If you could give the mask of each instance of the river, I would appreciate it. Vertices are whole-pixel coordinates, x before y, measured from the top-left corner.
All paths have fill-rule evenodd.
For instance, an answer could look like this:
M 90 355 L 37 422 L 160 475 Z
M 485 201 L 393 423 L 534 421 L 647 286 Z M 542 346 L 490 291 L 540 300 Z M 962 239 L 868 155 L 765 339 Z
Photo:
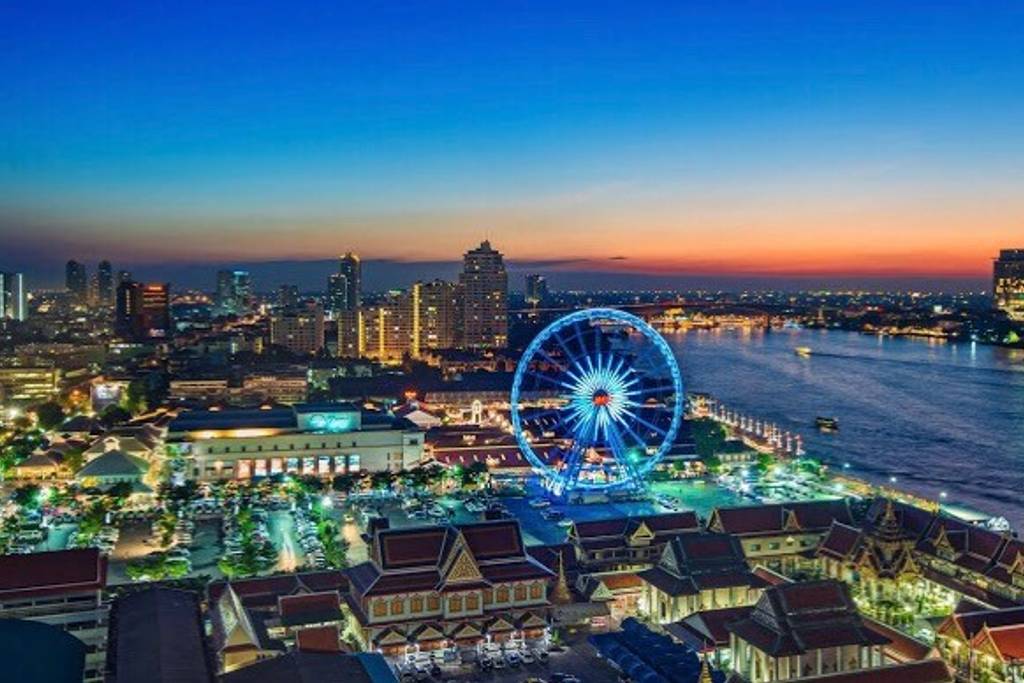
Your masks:
M 802 434 L 807 453 L 838 469 L 847 463 L 850 473 L 881 484 L 896 476 L 897 487 L 935 499 L 946 491 L 948 504 L 963 504 L 991 514 L 1005 516 L 1016 529 L 1024 528 L 1024 352 L 995 347 L 903 338 L 886 338 L 839 331 L 806 330 L 760 331 L 721 329 L 665 334 L 677 356 L 687 390 L 710 393 L 732 408 Z M 816 415 L 837 417 L 839 432 L 819 433 L 813 425 Z M 796 346 L 810 346 L 813 355 L 804 358 L 793 353 Z

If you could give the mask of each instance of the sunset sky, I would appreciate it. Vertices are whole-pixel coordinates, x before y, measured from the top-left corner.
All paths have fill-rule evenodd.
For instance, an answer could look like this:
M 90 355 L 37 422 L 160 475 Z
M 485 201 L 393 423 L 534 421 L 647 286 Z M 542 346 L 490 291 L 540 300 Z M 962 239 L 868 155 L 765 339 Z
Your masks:
M 131 266 L 325 259 L 351 249 L 370 259 L 444 262 L 488 236 L 514 262 L 552 262 L 550 269 L 672 275 L 985 277 L 999 247 L 1024 247 L 1024 4 L 1017 2 L 791 2 L 323 3 L 193 2 L 55 3 L 33 0 L 0 6 L 0 270 L 25 270 L 39 281 L 60 281 L 63 260 L 107 258 Z

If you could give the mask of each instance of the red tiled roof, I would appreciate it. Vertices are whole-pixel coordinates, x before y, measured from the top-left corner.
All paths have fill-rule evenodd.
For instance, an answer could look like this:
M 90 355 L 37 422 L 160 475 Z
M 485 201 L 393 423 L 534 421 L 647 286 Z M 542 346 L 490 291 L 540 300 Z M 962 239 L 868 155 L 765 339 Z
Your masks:
M 0 555 L 0 601 L 103 589 L 106 584 L 107 558 L 94 548 L 16 555 Z
M 817 550 L 819 555 L 824 555 L 840 559 L 847 559 L 856 548 L 861 538 L 862 533 L 859 529 L 835 521 L 830 528 L 828 534 L 822 541 Z
M 1024 659 L 1024 625 L 1019 624 L 985 629 L 975 639 L 976 644 L 980 643 L 986 636 L 995 647 L 1004 661 Z
M 642 586 L 644 582 L 636 573 L 620 573 L 618 574 L 601 575 L 600 579 L 609 590 L 614 591 L 638 588 Z
M 345 573 L 337 570 L 325 570 L 321 571 L 233 580 L 229 583 L 246 606 L 271 606 L 276 604 L 280 596 L 290 595 L 304 588 L 317 592 L 335 591 L 346 592 L 350 584 Z M 220 581 L 209 584 L 208 593 L 210 602 L 215 603 L 227 587 L 227 581 Z
M 927 659 L 927 660 L 892 666 L 887 666 L 820 676 L 805 677 L 800 679 L 803 683 L 950 683 L 954 679 L 948 667 L 942 659 Z
M 337 626 L 323 626 L 313 628 L 301 629 L 296 636 L 296 649 L 302 652 L 317 652 L 326 653 L 342 651 L 339 640 Z
M 484 561 L 495 558 L 513 556 L 520 556 L 524 555 L 522 539 L 518 522 L 514 521 L 499 520 L 494 522 L 461 526 L 460 529 L 474 557 L 479 561 Z
M 298 620 L 313 618 L 319 620 L 328 620 L 332 617 L 340 618 L 340 599 L 337 592 L 318 593 L 284 596 L 279 599 L 279 612 L 283 621 L 294 623 Z

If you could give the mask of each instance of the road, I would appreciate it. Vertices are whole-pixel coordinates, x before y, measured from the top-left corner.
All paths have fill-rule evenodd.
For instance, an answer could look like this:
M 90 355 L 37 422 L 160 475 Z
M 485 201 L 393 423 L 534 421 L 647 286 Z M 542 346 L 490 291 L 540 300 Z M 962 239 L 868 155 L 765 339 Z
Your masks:
M 305 563 L 304 555 L 295 542 L 295 521 L 290 511 L 272 511 L 268 517 L 268 529 L 271 540 L 278 552 L 278 560 L 275 570 L 280 571 L 293 572 L 299 566 Z

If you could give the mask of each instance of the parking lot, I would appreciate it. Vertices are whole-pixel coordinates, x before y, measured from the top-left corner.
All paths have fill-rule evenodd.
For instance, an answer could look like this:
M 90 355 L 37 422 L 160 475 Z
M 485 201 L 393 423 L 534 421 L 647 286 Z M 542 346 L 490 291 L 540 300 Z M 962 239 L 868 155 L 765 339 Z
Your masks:
M 583 636 L 578 636 L 561 651 L 551 653 L 547 662 L 537 662 L 481 672 L 475 665 L 463 667 L 453 674 L 446 676 L 444 680 L 492 682 L 499 683 L 524 683 L 531 679 L 541 679 L 548 683 L 552 683 L 559 678 L 559 674 L 574 676 L 583 683 L 617 683 L 619 679 L 619 672 L 596 653 Z

